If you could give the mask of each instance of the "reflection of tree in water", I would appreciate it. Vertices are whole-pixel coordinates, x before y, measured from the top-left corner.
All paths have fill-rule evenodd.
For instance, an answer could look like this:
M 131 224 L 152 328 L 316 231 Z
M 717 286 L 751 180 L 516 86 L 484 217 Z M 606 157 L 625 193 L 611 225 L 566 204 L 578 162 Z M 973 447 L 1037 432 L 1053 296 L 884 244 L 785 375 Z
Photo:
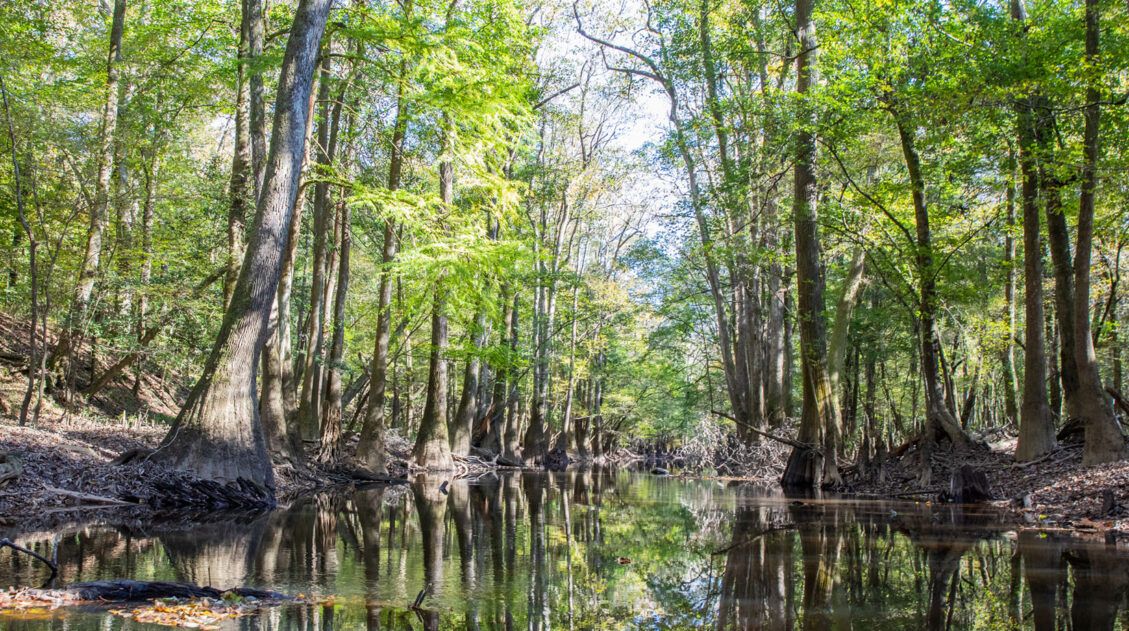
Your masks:
M 267 514 L 232 520 L 197 525 L 190 531 L 172 531 L 159 536 L 160 541 L 178 580 L 223 589 L 246 585 L 250 570 L 261 553 L 260 548 L 270 520 Z
M 420 530 L 425 583 L 424 588 L 430 594 L 435 594 L 442 586 L 444 571 L 444 544 L 446 533 L 447 498 L 441 488 L 443 479 L 436 475 L 420 474 L 412 481 L 412 490 L 416 508 Z M 425 609 L 420 612 L 426 630 L 439 629 L 439 613 L 433 610 Z
M 339 594 L 336 606 L 289 606 L 238 622 L 237 628 L 262 631 L 353 629 L 560 629 L 620 628 L 815 629 L 958 629 L 963 628 L 1114 629 L 1129 582 L 1125 552 L 1110 546 L 1026 530 L 1010 535 L 951 506 L 861 504 L 834 500 L 765 501 L 757 490 L 711 483 L 678 482 L 591 470 L 544 474 L 533 472 L 449 483 L 449 496 L 438 491 L 443 478 L 420 478 L 412 488 L 370 489 L 312 497 L 265 516 L 230 516 L 207 523 L 152 525 L 145 530 L 96 527 L 61 534 L 39 533 L 19 541 L 48 555 L 57 552 L 64 582 L 126 577 L 265 587 L 291 593 Z M 0 579 L 15 575 L 42 578 L 26 562 L 0 554 Z M 432 589 L 419 615 L 407 608 L 425 583 Z M 75 630 L 102 628 L 100 622 L 68 625 Z M 17 628 L 0 618 L 0 628 Z
M 549 604 L 547 600 L 546 526 L 543 508 L 545 477 L 538 474 L 523 474 L 522 479 L 522 487 L 527 501 L 530 521 L 530 578 L 527 591 L 528 601 L 529 631 L 537 631 L 549 628 Z
M 717 629 L 786 629 L 792 626 L 792 592 L 789 574 L 792 563 L 792 533 L 781 529 L 782 517 L 780 511 L 752 505 L 744 500 L 745 494 L 751 492 L 746 486 L 738 489 L 737 506 L 733 519 L 731 542 L 726 551 L 718 598 L 719 602 L 717 624 Z
M 1097 546 L 1081 546 L 1065 552 L 1074 580 L 1073 601 L 1070 618 L 1073 630 L 1078 631 L 1085 629 L 1097 631 L 1113 630 L 1116 622 L 1118 609 L 1124 597 L 1129 578 L 1126 555 L 1118 551 L 1112 545 L 1107 547 Z

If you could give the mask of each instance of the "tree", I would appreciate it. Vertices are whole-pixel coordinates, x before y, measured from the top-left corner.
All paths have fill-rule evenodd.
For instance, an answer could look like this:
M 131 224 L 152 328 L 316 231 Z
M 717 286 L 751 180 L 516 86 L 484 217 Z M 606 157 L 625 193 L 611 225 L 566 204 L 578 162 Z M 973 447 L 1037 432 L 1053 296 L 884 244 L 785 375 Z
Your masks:
M 263 438 L 256 391 L 256 366 L 266 340 L 267 322 L 276 293 L 305 150 L 307 115 L 314 70 L 331 3 L 327 0 L 301 0 L 296 10 L 279 78 L 269 152 L 266 161 L 263 189 L 257 204 L 251 240 L 220 329 L 202 374 L 154 458 L 204 478 L 233 482 L 246 479 L 259 487 L 266 498 L 273 498 L 273 474 Z
M 781 481 L 785 487 L 818 487 L 826 484 L 842 483 L 835 458 L 839 420 L 827 364 L 826 326 L 823 319 L 824 303 L 824 282 L 821 270 L 820 242 L 817 218 L 818 190 L 816 178 L 816 151 L 815 110 L 806 99 L 817 82 L 817 40 L 812 16 L 815 0 L 796 0 L 796 38 L 800 50 L 796 58 L 796 90 L 803 113 L 795 138 L 794 194 L 793 211 L 796 257 L 798 310 L 803 398 L 800 429 L 797 439 L 806 446 L 793 448 Z

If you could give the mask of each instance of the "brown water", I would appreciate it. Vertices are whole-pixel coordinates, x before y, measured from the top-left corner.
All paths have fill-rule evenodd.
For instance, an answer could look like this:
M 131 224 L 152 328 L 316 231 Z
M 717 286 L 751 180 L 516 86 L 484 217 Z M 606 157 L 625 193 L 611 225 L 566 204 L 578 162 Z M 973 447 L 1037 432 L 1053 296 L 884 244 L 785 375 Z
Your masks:
M 267 515 L 217 518 L 204 524 L 90 525 L 63 531 L 19 536 L 17 541 L 59 561 L 61 584 L 107 578 L 187 581 L 219 587 L 254 586 L 288 593 L 335 595 L 334 604 L 290 606 L 225 623 L 224 629 L 326 631 L 332 629 L 863 629 L 1129 629 L 1124 605 L 1129 579 L 1129 555 L 1108 545 L 998 526 L 995 515 L 945 506 L 823 499 L 796 499 L 742 485 L 592 470 L 561 473 L 525 473 L 451 482 L 443 494 L 439 477 L 419 478 L 410 486 L 320 495 Z M 3 631 L 154 629 L 101 611 L 68 609 L 22 617 L 0 614 Z M 38 585 L 46 575 L 42 567 L 0 550 L 0 584 Z M 408 608 L 426 586 L 427 591 L 419 611 Z

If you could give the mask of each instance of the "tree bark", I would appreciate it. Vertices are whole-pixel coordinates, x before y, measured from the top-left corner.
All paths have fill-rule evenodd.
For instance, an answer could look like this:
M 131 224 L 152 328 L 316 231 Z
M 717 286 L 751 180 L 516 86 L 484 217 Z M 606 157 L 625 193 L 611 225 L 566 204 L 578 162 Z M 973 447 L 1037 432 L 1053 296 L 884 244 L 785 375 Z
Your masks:
M 1015 162 L 1013 153 L 1008 162 L 1008 174 L 1006 178 L 1006 226 L 1004 242 L 1005 289 L 1006 340 L 1001 355 L 1001 361 L 1004 375 L 1003 386 L 1005 420 L 1009 425 L 1018 426 L 1020 420 L 1018 403 L 1019 397 L 1018 377 L 1015 367 L 1015 340 L 1017 333 L 1017 317 L 1016 298 L 1017 276 L 1015 263 L 1017 255 L 1015 239 L 1013 234 L 1016 224 L 1016 201 Z M 1038 321 L 1041 325 L 1042 317 Z
M 916 269 L 918 276 L 918 295 L 920 350 L 927 411 L 926 438 L 928 442 L 934 441 L 939 431 L 944 433 L 955 447 L 963 448 L 970 445 L 970 440 L 947 405 L 941 387 L 940 360 L 940 344 L 936 322 L 937 294 L 929 213 L 926 197 L 926 187 L 914 136 L 914 130 L 909 127 L 896 107 L 890 104 L 889 108 L 895 118 L 904 159 L 912 188 L 916 233 Z
M 1038 197 L 1039 176 L 1037 164 L 1038 135 L 1036 101 L 1030 94 L 1016 103 L 1017 134 L 1021 180 L 1020 200 L 1023 218 L 1024 256 L 1025 326 L 1024 385 L 1018 439 L 1015 458 L 1020 461 L 1033 460 L 1051 451 L 1055 445 L 1054 427 L 1047 400 L 1043 294 L 1043 251 L 1041 239 Z M 1026 22 L 1026 14 L 1021 0 L 1011 0 L 1011 18 L 1021 23 Z
M 264 180 L 253 227 L 253 237 L 245 256 L 231 302 L 203 371 L 185 405 L 153 458 L 203 478 L 230 482 L 245 478 L 267 490 L 267 496 L 273 496 L 273 475 L 262 432 L 257 402 L 255 369 L 266 338 L 268 316 L 275 297 L 297 193 L 305 146 L 309 99 L 321 40 L 331 4 L 330 0 L 301 0 L 296 11 L 280 73 L 271 141 Z
M 431 344 L 426 402 L 415 444 L 413 454 L 417 465 L 428 470 L 443 471 L 453 469 L 448 433 L 447 403 L 448 389 L 448 369 L 445 355 L 448 342 L 448 323 L 446 309 L 446 279 L 441 276 L 435 283 L 431 322 Z M 444 211 L 449 212 L 453 207 L 453 166 L 450 155 L 451 133 L 445 129 L 442 142 L 443 146 L 441 153 L 444 157 L 439 166 L 440 197 Z
M 299 400 L 298 421 L 304 436 L 318 436 L 321 416 L 322 392 L 324 369 L 325 304 L 328 287 L 328 278 L 331 274 L 328 240 L 330 236 L 331 212 L 328 182 L 318 181 L 314 183 L 313 220 L 312 236 L 313 242 L 312 274 L 302 370 L 302 382 Z M 326 54 L 322 59 L 321 76 L 317 99 L 321 106 L 318 125 L 317 162 L 319 167 L 326 168 L 333 164 L 336 142 L 339 108 L 331 107 L 329 86 L 330 78 L 330 57 Z
M 1124 459 L 1129 455 L 1122 432 L 1102 383 L 1091 333 L 1090 312 L 1090 269 L 1094 227 L 1096 175 L 1100 146 L 1100 101 L 1102 97 L 1099 80 L 1090 77 L 1086 93 L 1086 104 L 1084 111 L 1083 156 L 1077 237 L 1074 265 L 1074 358 L 1078 373 L 1078 416 L 1085 429 L 1085 443 L 1083 453 L 1083 465 L 1092 465 Z M 1101 68 L 1100 53 L 1100 0 L 1085 0 L 1085 53 L 1086 67 L 1095 73 Z
M 223 291 L 225 309 L 230 305 L 244 252 L 247 212 L 255 203 L 255 186 L 251 140 L 250 85 L 249 76 L 251 17 L 247 9 L 247 0 L 242 3 L 240 32 L 238 46 L 235 118 L 234 149 L 229 186 L 228 243 L 227 269 L 224 280 Z
M 339 226 L 338 275 L 334 305 L 334 325 L 327 369 L 325 414 L 322 420 L 321 443 L 317 458 L 318 462 L 324 466 L 335 466 L 340 458 L 342 426 L 342 374 L 344 354 L 345 309 L 349 278 L 349 261 L 351 245 L 349 206 L 345 201 L 338 202 Z
M 451 453 L 464 456 L 469 455 L 474 422 L 477 416 L 479 383 L 482 364 L 477 354 L 468 358 L 464 372 L 463 385 L 457 410 L 451 422 Z M 474 352 L 476 353 L 486 345 L 486 322 L 485 315 L 479 311 L 471 327 L 470 334 L 473 339 Z
M 297 204 L 289 228 L 288 244 L 284 258 L 279 284 L 269 318 L 267 339 L 262 356 L 262 374 L 261 383 L 263 392 L 260 410 L 266 447 L 276 465 L 287 463 L 294 467 L 304 467 L 304 449 L 300 429 L 295 421 L 296 399 L 292 386 L 291 364 L 288 355 L 290 345 L 289 334 L 289 307 L 302 213 L 302 204 Z
M 13 171 L 13 191 L 16 202 L 18 221 L 28 241 L 29 278 L 31 319 L 30 323 L 28 377 L 18 416 L 18 422 L 21 427 L 27 425 L 30 404 L 36 387 L 38 365 L 39 344 L 37 326 L 39 315 L 38 240 L 27 218 L 18 155 L 18 149 L 7 89 L 2 76 L 0 76 L 0 95 L 3 103 L 8 139 L 10 143 L 10 155 Z
M 817 40 L 812 15 L 815 0 L 795 0 L 796 35 L 800 48 L 796 58 L 796 91 L 801 107 L 800 128 L 796 135 L 795 155 L 793 216 L 795 236 L 798 308 L 797 318 L 800 326 L 800 349 L 803 391 L 802 413 L 798 439 L 807 448 L 793 448 L 781 480 L 784 487 L 819 487 L 826 483 L 839 484 L 841 480 L 834 455 L 838 446 L 834 440 L 838 433 L 839 421 L 827 363 L 827 345 L 824 318 L 824 285 L 817 215 L 818 189 L 816 174 L 815 108 L 808 101 L 810 89 L 817 83 Z

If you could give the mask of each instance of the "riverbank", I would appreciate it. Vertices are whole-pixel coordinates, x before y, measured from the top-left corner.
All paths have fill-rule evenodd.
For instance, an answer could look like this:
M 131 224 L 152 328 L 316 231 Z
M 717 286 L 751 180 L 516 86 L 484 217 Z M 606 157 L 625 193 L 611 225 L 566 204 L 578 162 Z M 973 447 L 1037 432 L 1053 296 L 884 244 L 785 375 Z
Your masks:
M 900 458 L 888 460 L 880 469 L 873 469 L 864 476 L 852 468 L 847 479 L 850 492 L 883 498 L 935 501 L 950 490 L 950 481 L 954 472 L 965 466 L 984 473 L 993 498 L 989 503 L 1005 512 L 1018 524 L 1034 527 L 1108 533 L 1120 538 L 1129 538 L 1129 461 L 1086 467 L 1082 466 L 1082 444 L 1064 443 L 1048 455 L 1028 463 L 1017 463 L 1014 458 L 1014 438 L 1006 438 L 980 449 L 959 453 L 941 451 L 933 453 L 930 483 L 920 484 L 920 461 L 914 449 L 909 449 Z

